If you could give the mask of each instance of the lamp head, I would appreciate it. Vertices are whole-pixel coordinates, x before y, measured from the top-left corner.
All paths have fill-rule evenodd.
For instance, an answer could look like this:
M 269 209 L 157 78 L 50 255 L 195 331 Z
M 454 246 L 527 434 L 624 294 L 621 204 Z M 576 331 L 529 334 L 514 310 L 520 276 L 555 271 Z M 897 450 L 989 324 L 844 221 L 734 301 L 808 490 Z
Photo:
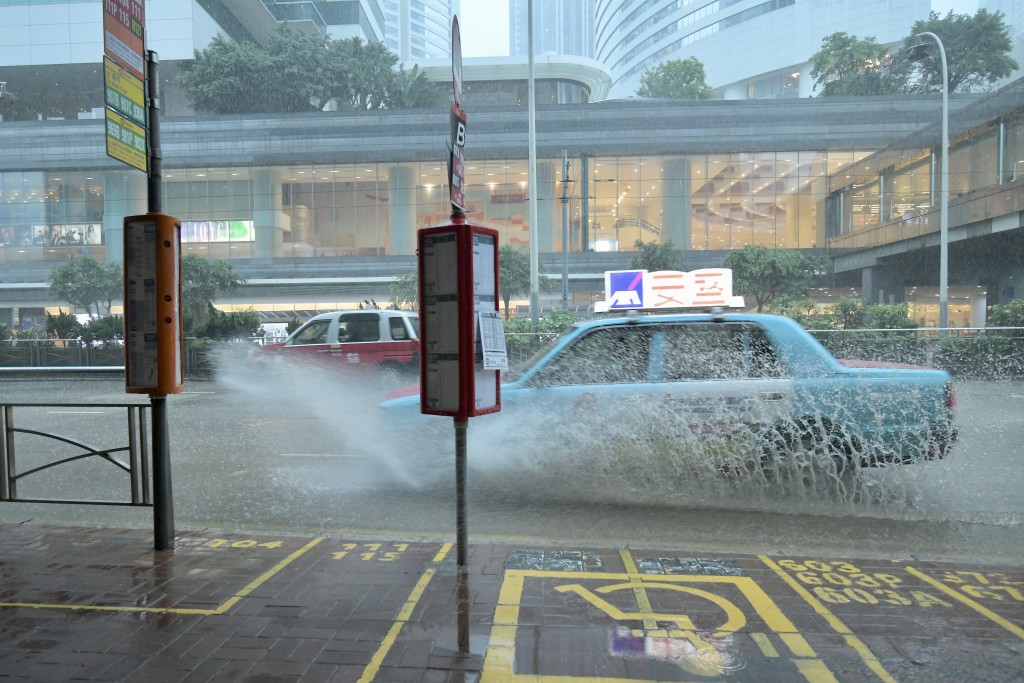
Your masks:
M 919 40 L 918 42 L 910 46 L 909 60 L 917 62 L 923 61 L 929 57 L 933 46 L 932 42 L 924 40 Z

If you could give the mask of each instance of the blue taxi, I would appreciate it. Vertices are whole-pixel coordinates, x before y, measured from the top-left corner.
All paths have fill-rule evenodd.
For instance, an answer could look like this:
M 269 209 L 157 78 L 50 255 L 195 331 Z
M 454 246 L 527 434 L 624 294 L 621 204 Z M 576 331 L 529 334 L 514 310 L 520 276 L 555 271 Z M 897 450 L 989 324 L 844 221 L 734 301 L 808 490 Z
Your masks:
M 547 432 L 553 444 L 587 443 L 621 451 L 642 449 L 709 465 L 720 471 L 823 465 L 835 470 L 889 463 L 908 463 L 946 456 L 955 440 L 953 387 L 950 375 L 938 369 L 840 361 L 794 320 L 769 314 L 711 312 L 702 314 L 640 315 L 590 320 L 569 327 L 519 368 L 502 375 L 500 413 L 474 418 L 474 423 L 513 440 L 517 434 Z M 410 414 L 419 410 L 418 394 L 386 400 L 381 407 L 408 427 L 422 421 Z

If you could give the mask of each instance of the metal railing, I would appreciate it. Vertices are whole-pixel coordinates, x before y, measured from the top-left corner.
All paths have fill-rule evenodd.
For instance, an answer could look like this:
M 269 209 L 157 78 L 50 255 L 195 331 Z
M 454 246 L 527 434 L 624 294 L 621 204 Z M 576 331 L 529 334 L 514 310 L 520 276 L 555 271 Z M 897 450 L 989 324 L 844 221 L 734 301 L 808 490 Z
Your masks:
M 810 330 L 835 356 L 842 358 L 928 365 L 945 369 L 956 377 L 967 379 L 1024 378 L 1024 327 L 986 327 L 982 328 L 946 328 Z M 75 344 L 61 345 L 65 340 L 40 339 L 0 341 L 0 374 L 47 375 L 109 372 L 124 375 L 123 349 L 119 346 L 92 347 Z M 215 370 L 214 351 L 220 344 L 189 338 L 184 343 L 183 369 L 186 380 L 211 378 Z M 509 363 L 513 366 L 526 360 L 538 349 L 558 333 L 506 333 Z M 247 342 L 258 344 L 266 341 L 254 337 Z
M 0 341 L 0 374 L 54 375 L 64 373 L 75 373 L 123 375 L 125 367 L 124 347 L 118 342 L 95 345 L 86 344 L 76 339 L 21 339 Z M 193 338 L 186 338 L 183 345 L 183 369 L 186 379 L 208 378 L 212 372 L 212 364 L 208 356 L 208 350 L 214 346 Z
M 922 365 L 944 369 L 958 379 L 1024 379 L 1024 327 L 990 327 L 985 328 L 954 328 L 866 329 L 844 330 L 810 330 L 811 334 L 816 338 L 838 358 Z M 522 333 L 505 335 L 510 367 L 526 360 L 555 334 Z
M 11 502 L 109 505 L 142 506 L 153 506 L 149 442 L 145 418 L 150 405 L 134 403 L 26 403 L 0 403 L 0 429 L 3 437 L 0 441 L 0 501 Z M 32 476 L 43 480 L 42 474 L 85 461 L 107 465 L 128 475 L 123 499 L 57 498 L 20 495 L 19 488 Z M 126 415 L 126 441 L 113 446 L 99 447 L 85 442 L 84 437 L 68 436 L 45 429 L 19 425 L 21 420 L 16 421 L 16 411 L 31 424 L 27 414 L 34 409 L 45 409 L 49 411 L 54 408 L 89 409 L 123 409 Z M 36 462 L 22 471 L 18 469 L 19 453 Z M 36 448 L 29 447 L 30 439 L 42 440 Z M 46 488 L 44 481 L 38 488 Z

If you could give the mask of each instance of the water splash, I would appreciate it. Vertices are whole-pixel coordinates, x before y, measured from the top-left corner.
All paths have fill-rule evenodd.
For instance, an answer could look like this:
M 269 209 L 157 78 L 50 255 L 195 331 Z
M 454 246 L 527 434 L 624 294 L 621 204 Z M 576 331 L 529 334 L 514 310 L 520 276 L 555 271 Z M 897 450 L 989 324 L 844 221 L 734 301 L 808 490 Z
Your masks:
M 1024 391 L 1019 384 L 1005 383 L 996 387 L 972 385 L 959 387 L 961 438 L 947 459 L 880 467 L 850 467 L 831 459 L 783 458 L 761 467 L 758 441 L 733 434 L 697 433 L 654 413 L 625 427 L 605 415 L 592 413 L 585 419 L 570 419 L 537 406 L 517 414 L 515 421 L 501 414 L 471 419 L 468 435 L 469 468 L 474 486 L 523 505 L 554 499 L 569 504 L 617 503 L 878 519 L 977 522 L 1011 527 L 1024 521 L 1024 474 L 1015 462 L 1024 437 Z M 268 414 L 281 410 L 309 424 L 308 437 L 294 449 L 345 457 L 343 468 L 335 460 L 284 468 L 276 474 L 284 485 L 322 492 L 345 488 L 424 491 L 451 482 L 454 458 L 454 426 L 449 418 L 418 415 L 397 426 L 377 405 L 389 388 L 373 377 L 354 377 L 313 365 L 291 363 L 255 370 L 229 353 L 218 358 L 217 382 L 227 393 L 264 397 Z M 907 444 L 907 452 L 919 449 L 920 444 Z

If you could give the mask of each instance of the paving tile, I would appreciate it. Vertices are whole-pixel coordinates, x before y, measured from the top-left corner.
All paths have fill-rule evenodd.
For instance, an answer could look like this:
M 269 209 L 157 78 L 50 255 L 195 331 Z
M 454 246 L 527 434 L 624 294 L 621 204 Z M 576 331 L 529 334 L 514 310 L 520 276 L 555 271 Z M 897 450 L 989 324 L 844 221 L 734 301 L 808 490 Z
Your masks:
M 463 573 L 449 556 L 435 563 L 440 544 L 327 538 L 284 563 L 312 539 L 288 538 L 278 547 L 258 547 L 259 534 L 247 533 L 244 540 L 190 533 L 179 538 L 174 551 L 152 552 L 148 534 L 141 531 L 0 524 L 0 603 L 27 602 L 33 607 L 0 606 L 0 678 L 17 682 L 69 681 L 306 683 L 358 681 L 373 663 L 375 682 L 478 683 L 485 668 L 506 683 L 558 676 L 584 681 L 601 679 L 682 681 L 713 678 L 697 660 L 717 662 L 725 679 L 731 662 L 743 661 L 746 680 L 782 681 L 803 679 L 794 661 L 825 669 L 835 680 L 856 682 L 877 677 L 849 640 L 856 639 L 896 681 L 1024 680 L 1024 600 L 1017 599 L 1024 581 L 1021 568 L 862 558 L 822 560 L 635 549 L 531 547 L 485 543 L 470 547 L 470 563 Z M 714 633 L 729 618 L 743 621 L 739 633 Z

